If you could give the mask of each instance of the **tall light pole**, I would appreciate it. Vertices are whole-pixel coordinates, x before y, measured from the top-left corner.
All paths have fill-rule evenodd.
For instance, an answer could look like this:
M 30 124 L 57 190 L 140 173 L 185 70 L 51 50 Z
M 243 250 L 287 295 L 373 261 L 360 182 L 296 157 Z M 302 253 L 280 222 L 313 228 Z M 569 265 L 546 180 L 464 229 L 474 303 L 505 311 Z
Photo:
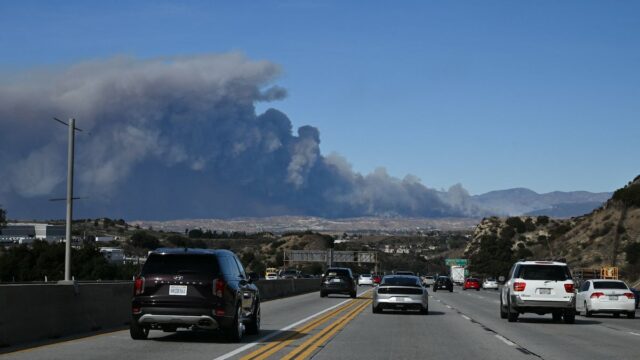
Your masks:
M 68 160 L 67 182 L 66 217 L 66 227 L 65 231 L 66 235 L 65 254 L 65 282 L 71 281 L 70 269 L 71 253 L 71 225 L 73 213 L 73 185 L 74 163 L 74 153 L 75 131 L 75 119 L 71 118 L 69 121 Z
M 73 188 L 74 166 L 74 153 L 75 131 L 83 131 L 75 127 L 75 118 L 70 118 L 68 124 L 56 118 L 53 119 L 68 126 L 68 166 L 67 177 L 66 218 L 66 227 L 65 231 L 66 235 L 65 248 L 65 267 L 64 280 L 59 283 L 72 284 L 73 282 L 71 279 L 71 243 L 72 237 L 71 230 L 71 226 L 73 214 Z

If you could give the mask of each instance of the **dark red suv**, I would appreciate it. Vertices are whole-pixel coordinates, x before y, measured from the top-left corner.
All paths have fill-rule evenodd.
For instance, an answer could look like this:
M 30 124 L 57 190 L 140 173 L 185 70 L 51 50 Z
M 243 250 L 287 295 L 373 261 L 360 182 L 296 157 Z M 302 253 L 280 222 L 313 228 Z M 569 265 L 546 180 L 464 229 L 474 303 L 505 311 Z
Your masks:
M 253 279 L 247 276 L 241 263 L 233 252 L 226 250 L 171 248 L 173 249 L 158 249 L 150 253 L 140 274 L 134 281 L 134 292 L 132 302 L 132 318 L 130 326 L 130 334 L 133 339 L 146 339 L 151 328 L 171 332 L 179 328 L 221 330 L 233 341 L 240 341 L 244 332 L 256 334 L 260 328 L 260 295 Z

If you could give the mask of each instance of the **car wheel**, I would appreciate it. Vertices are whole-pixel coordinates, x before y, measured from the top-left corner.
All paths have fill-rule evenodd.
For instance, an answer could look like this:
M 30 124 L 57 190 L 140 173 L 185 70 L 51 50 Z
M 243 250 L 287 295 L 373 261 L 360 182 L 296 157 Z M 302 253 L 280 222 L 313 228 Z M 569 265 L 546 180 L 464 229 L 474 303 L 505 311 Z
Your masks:
M 376 313 L 376 314 L 381 312 L 381 310 L 379 306 L 374 306 L 372 302 L 372 313 Z
M 500 318 L 503 319 L 507 319 L 508 315 L 508 314 L 504 307 L 502 300 L 502 295 L 500 298 Z
M 256 304 L 252 315 L 246 329 L 248 334 L 257 334 L 260 332 L 261 314 L 261 309 L 259 300 L 256 300 Z
M 619 318 L 620 317 L 620 313 L 613 313 L 613 317 L 615 318 Z
M 562 313 L 559 311 L 556 311 L 552 312 L 552 318 L 554 322 L 558 322 L 562 320 Z
M 631 311 L 627 313 L 627 318 L 632 319 L 634 319 L 636 316 L 635 311 Z
M 507 316 L 508 322 L 516 322 L 518 318 L 519 314 L 518 312 L 513 312 L 509 301 L 507 305 Z
M 453 292 L 453 288 L 449 288 L 449 292 Z
M 463 291 L 466 290 L 465 286 L 464 288 L 463 286 Z
M 429 310 L 428 306 L 423 308 L 422 308 L 420 312 L 423 315 L 427 315 L 429 314 Z
M 320 291 L 320 297 L 322 298 L 327 296 L 327 293 L 323 291 Z
M 563 314 L 563 319 L 565 324 L 574 324 L 575 322 L 575 310 L 573 309 L 568 309 L 570 310 L 565 310 Z
M 356 291 L 354 291 L 350 293 L 350 297 L 352 298 L 356 298 L 357 296 L 357 295 Z
M 141 325 L 138 323 L 136 319 L 132 319 L 130 325 L 130 335 L 132 339 L 137 340 L 142 340 L 147 339 L 149 332 L 149 328 Z
M 244 326 L 241 320 L 242 314 L 242 307 L 238 304 L 236 308 L 236 312 L 233 320 L 232 325 L 228 330 L 228 337 L 231 342 L 240 342 L 244 331 Z
M 475 290 L 480 291 L 480 288 L 478 288 Z
M 589 310 L 586 301 L 584 304 L 585 313 L 585 317 L 592 317 L 593 314 L 592 311 Z
M 438 288 L 434 286 L 433 291 L 433 292 L 437 292 Z

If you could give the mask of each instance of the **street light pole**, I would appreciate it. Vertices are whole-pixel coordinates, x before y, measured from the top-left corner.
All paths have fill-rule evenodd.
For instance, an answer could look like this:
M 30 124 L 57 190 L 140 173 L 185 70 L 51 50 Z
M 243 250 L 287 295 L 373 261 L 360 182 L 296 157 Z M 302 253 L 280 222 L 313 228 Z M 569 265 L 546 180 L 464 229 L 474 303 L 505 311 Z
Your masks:
M 66 201 L 67 205 L 66 214 L 66 226 L 65 263 L 65 267 L 64 282 L 71 282 L 70 268 L 71 266 L 71 241 L 72 237 L 71 230 L 71 225 L 73 213 L 73 188 L 74 166 L 74 149 L 75 127 L 75 119 L 71 118 L 69 121 L 68 160 L 67 185 L 67 197 Z

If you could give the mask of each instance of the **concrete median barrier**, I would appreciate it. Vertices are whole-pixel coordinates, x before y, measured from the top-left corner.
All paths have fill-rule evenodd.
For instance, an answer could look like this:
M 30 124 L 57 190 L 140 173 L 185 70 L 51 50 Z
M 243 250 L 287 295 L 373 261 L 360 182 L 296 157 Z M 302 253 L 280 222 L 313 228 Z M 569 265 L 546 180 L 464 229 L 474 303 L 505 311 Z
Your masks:
M 73 285 L 43 284 L 30 284 L 0 285 L 0 347 L 15 346 L 27 343 L 89 333 L 101 330 L 121 328 L 129 323 L 132 292 L 132 282 L 97 282 L 95 283 L 77 283 Z M 278 280 L 261 280 L 256 282 L 261 294 L 262 300 L 270 300 L 319 290 L 320 279 L 280 279 Z

